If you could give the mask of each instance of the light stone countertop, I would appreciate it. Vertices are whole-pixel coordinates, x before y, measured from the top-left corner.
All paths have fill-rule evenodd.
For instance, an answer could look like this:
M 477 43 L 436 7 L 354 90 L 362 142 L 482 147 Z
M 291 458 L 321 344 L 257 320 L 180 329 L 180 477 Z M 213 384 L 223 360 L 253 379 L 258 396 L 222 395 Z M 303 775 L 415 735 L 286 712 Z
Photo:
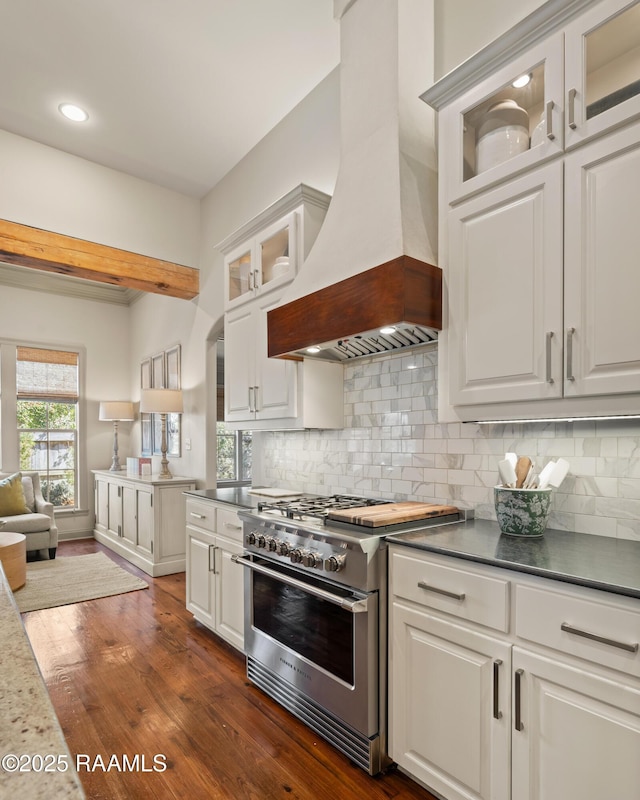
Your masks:
M 75 760 L 70 753 L 40 672 L 1 564 L 0 565 L 0 797 L 15 797 L 21 800 L 50 800 L 82 800 L 85 796 L 75 768 Z M 14 770 L 12 756 L 23 757 L 20 762 L 27 771 Z M 65 762 L 69 767 L 64 771 L 58 771 L 58 763 L 63 769 Z

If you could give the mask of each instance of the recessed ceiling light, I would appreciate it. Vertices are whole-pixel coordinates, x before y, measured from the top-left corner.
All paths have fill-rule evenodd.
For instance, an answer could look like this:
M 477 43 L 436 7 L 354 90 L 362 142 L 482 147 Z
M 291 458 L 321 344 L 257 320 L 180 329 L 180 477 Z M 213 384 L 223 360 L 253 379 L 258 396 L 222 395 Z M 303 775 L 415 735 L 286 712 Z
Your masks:
M 58 108 L 61 114 L 66 117 L 66 118 L 75 122 L 85 122 L 89 117 L 88 113 L 83 109 L 76 105 L 69 103 L 62 103 Z
M 530 82 L 532 77 L 531 74 L 524 74 L 513 81 L 512 86 L 515 88 L 521 88 L 525 86 Z
M 397 327 L 393 326 L 385 326 L 380 329 L 380 333 L 385 334 L 391 334 L 395 332 Z
M 311 346 L 306 349 L 306 352 L 313 354 L 319 353 L 321 350 L 321 348 L 317 346 Z

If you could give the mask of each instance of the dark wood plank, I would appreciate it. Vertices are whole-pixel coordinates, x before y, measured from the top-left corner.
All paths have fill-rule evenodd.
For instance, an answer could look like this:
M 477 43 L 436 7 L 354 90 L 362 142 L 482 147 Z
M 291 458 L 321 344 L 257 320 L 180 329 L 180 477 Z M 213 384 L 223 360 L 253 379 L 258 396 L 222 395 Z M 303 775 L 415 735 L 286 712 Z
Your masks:
M 80 769 L 79 774 L 89 800 L 207 800 L 214 798 L 269 800 L 276 798 L 362 800 L 401 798 L 408 800 L 435 800 L 428 792 L 394 769 L 376 778 L 369 776 L 247 681 L 243 656 L 195 621 L 185 607 L 185 574 L 153 579 L 93 540 L 60 543 L 58 557 L 101 551 L 129 571 L 146 579 L 150 589 L 22 615 L 26 628 L 72 754 L 86 754 L 91 765 L 99 755 L 106 766 L 114 754 L 122 765 L 122 755 L 144 757 L 146 770 L 152 770 L 155 754 L 166 755 L 167 770 L 163 772 Z

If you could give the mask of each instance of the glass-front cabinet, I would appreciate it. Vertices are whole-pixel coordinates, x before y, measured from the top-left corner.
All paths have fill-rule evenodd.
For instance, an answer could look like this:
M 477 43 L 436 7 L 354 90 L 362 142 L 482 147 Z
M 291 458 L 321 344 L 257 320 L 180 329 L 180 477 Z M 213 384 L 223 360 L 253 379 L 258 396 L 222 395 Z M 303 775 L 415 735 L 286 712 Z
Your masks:
M 259 234 L 230 253 L 225 260 L 225 266 L 227 286 L 227 308 L 259 295 L 263 291 L 267 291 L 291 280 L 295 274 L 297 268 L 295 243 L 296 231 L 296 212 L 292 212 L 263 230 Z
M 455 203 L 622 125 L 640 116 L 640 1 L 603 0 L 572 20 L 566 27 L 534 45 L 460 95 L 442 114 L 448 140 L 455 149 L 455 157 L 448 168 L 447 183 L 450 202 Z
M 593 136 L 600 134 L 640 115 L 640 1 L 620 4 L 620 0 L 606 0 L 567 27 L 565 37 L 565 84 L 567 101 L 566 118 L 566 147 L 571 148 Z

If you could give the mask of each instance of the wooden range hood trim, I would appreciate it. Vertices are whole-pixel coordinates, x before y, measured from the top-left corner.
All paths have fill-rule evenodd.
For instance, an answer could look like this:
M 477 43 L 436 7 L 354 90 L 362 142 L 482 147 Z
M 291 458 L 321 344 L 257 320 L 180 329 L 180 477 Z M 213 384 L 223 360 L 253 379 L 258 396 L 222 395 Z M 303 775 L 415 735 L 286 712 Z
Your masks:
M 197 269 L 48 231 L 5 220 L 0 220 L 0 261 L 15 265 L 142 291 L 190 300 L 199 294 L 199 273 Z
M 408 256 L 401 256 L 269 311 L 267 315 L 268 357 L 287 357 L 310 346 L 341 339 L 394 323 L 406 322 L 438 330 L 442 329 L 442 269 Z

